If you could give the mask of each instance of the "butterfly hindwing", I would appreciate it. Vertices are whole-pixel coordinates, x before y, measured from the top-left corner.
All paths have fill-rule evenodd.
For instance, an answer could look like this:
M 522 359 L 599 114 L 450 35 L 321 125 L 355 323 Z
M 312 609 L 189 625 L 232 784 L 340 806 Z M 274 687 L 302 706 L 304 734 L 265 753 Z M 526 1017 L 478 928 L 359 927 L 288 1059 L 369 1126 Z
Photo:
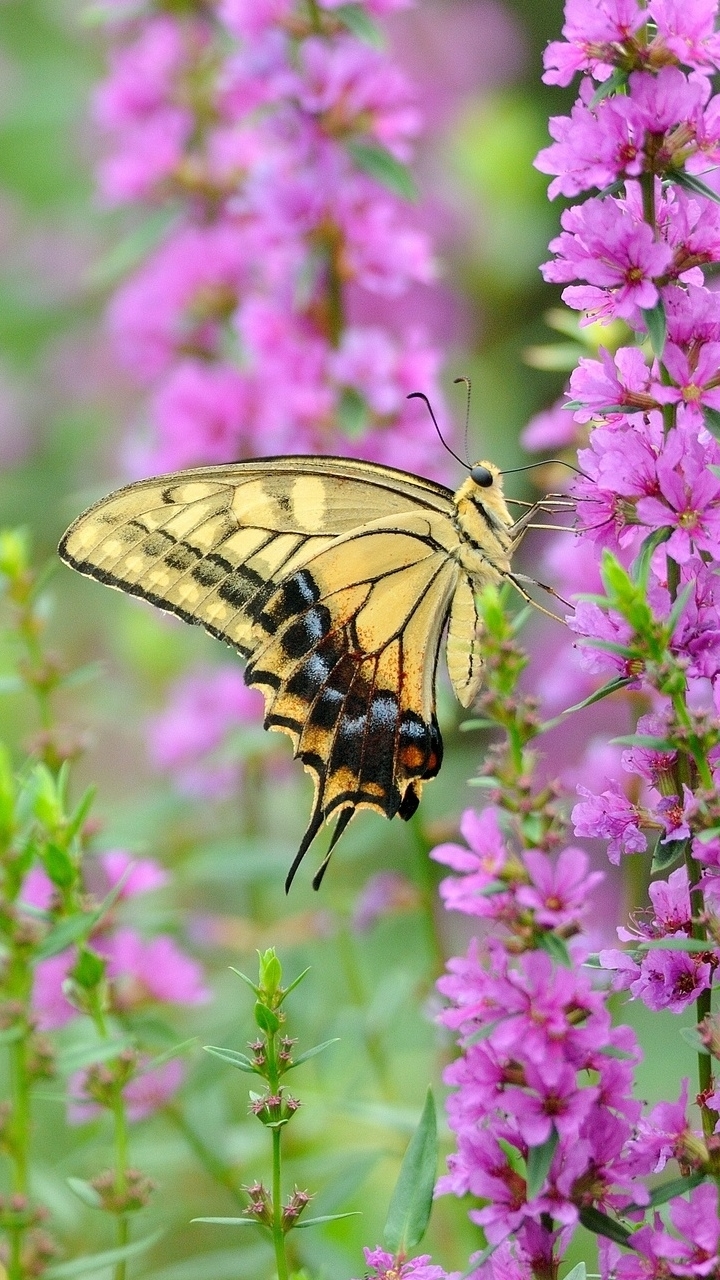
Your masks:
M 434 676 L 440 637 L 460 571 L 432 535 L 433 521 L 409 512 L 400 531 L 394 517 L 369 523 L 318 551 L 278 586 L 256 621 L 257 644 L 246 673 L 247 682 L 262 689 L 266 699 L 266 727 L 282 729 L 292 737 L 295 753 L 315 777 L 315 816 L 325 822 L 333 815 L 366 807 L 392 818 L 397 812 L 408 817 L 417 805 L 423 781 L 438 772 L 442 748 L 434 707 Z

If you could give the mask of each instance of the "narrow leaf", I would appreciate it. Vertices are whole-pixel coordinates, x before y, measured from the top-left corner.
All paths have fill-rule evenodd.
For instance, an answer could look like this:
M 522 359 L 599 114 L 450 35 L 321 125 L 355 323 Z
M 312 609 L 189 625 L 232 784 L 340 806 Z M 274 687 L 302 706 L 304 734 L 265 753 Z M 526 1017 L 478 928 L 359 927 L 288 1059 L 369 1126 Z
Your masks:
M 420 1242 L 426 1230 L 430 1217 L 437 1166 L 438 1150 L 436 1111 L 432 1092 L 429 1088 L 419 1124 L 407 1148 L 391 1200 L 383 1235 L 385 1244 L 393 1254 L 406 1254 Z
M 695 837 L 701 844 L 709 843 L 720 836 L 720 826 L 716 826 L 697 833 Z
M 673 182 L 696 195 L 700 195 L 716 203 L 720 203 L 720 195 L 704 183 L 701 179 L 682 170 L 672 171 L 667 175 Z
M 631 734 L 616 737 L 610 740 L 613 745 L 636 746 L 651 751 L 666 753 L 673 753 L 677 751 L 677 745 L 668 739 L 640 734 Z
M 264 1224 L 259 1222 L 256 1218 L 248 1217 L 197 1217 L 190 1220 L 193 1223 L 205 1223 L 219 1225 L 246 1226 L 247 1225 L 264 1226 Z
M 696 1052 L 705 1056 L 711 1056 L 709 1048 L 703 1042 L 699 1033 L 696 1028 L 686 1027 L 679 1028 L 680 1037 Z
M 582 701 L 564 710 L 562 714 L 567 715 L 583 709 L 601 700 L 615 692 L 624 689 L 633 682 L 629 677 L 616 677 L 600 688 L 595 691 Z
M 564 1280 L 587 1280 L 587 1273 L 585 1261 L 581 1261 L 576 1264 L 564 1278 Z
M 606 652 L 616 654 L 623 657 L 632 658 L 636 656 L 635 650 L 628 646 L 607 640 L 593 637 L 582 637 L 580 642 L 586 647 L 596 648 Z M 609 602 L 605 599 L 604 605 L 609 608 Z
M 101 1040 L 72 1047 L 59 1055 L 58 1060 L 58 1069 L 61 1074 L 69 1076 L 86 1067 L 111 1060 L 117 1057 L 126 1050 L 132 1047 L 132 1041 L 126 1037 L 109 1040 Z
M 373 142 L 350 141 L 346 145 L 349 153 L 359 169 L 396 194 L 410 201 L 417 201 L 418 191 L 410 171 L 385 148 Z
M 546 1180 L 559 1139 L 557 1131 L 553 1125 L 550 1136 L 542 1145 L 529 1149 L 526 1165 L 527 1196 L 530 1201 L 539 1194 Z
M 101 1271 L 147 1251 L 165 1234 L 162 1228 L 152 1234 L 138 1241 L 101 1253 L 83 1256 L 51 1267 L 43 1273 L 44 1280 L 71 1280 L 76 1276 Z
M 696 1173 L 684 1178 L 674 1179 L 655 1188 L 651 1191 L 648 1205 L 630 1206 L 626 1212 L 630 1212 L 636 1209 L 645 1211 L 649 1208 L 654 1208 L 688 1192 L 700 1185 L 706 1180 L 706 1175 L 702 1173 Z
M 362 1216 L 361 1211 L 350 1211 L 345 1213 L 316 1216 L 312 1218 L 302 1219 L 293 1225 L 293 1229 L 299 1229 L 306 1228 L 327 1222 L 335 1221 L 355 1216 Z
M 599 84 L 594 93 L 590 103 L 591 110 L 596 106 L 605 98 L 620 91 L 627 85 L 628 79 L 628 71 L 620 68 L 615 68 L 610 76 Z M 564 1280 L 575 1280 L 574 1272 L 576 1267 Z
M 77 1197 L 87 1206 L 93 1208 L 102 1208 L 103 1204 L 101 1196 L 91 1184 L 82 1179 L 75 1177 L 68 1177 L 66 1180 L 67 1184 Z
M 565 941 L 556 933 L 549 931 L 538 935 L 538 947 L 546 952 L 556 964 L 568 969 L 573 969 L 573 963 Z
M 655 530 L 644 539 L 631 569 L 632 579 L 640 585 L 646 586 L 650 565 L 651 556 L 656 548 L 669 539 L 673 531 L 668 525 Z
M 705 425 L 709 432 L 717 438 L 720 438 L 720 411 L 709 406 L 703 406 L 702 409 Z
M 374 47 L 379 48 L 384 48 L 384 41 L 382 33 L 361 5 L 349 3 L 341 5 L 334 9 L 333 14 L 352 34 Z
M 632 1233 L 618 1222 L 596 1208 L 592 1207 L 579 1209 L 579 1219 L 583 1226 L 593 1234 L 603 1236 L 621 1245 L 628 1247 Z
M 653 351 L 658 358 L 662 358 L 667 332 L 667 322 L 663 303 L 660 297 L 654 307 L 650 309 L 641 309 L 641 314 L 646 325 Z
M 667 869 L 685 857 L 685 853 L 691 845 L 691 839 L 668 840 L 664 841 L 660 836 L 654 847 L 651 865 L 651 873 L 659 872 Z
M 638 953 L 650 951 L 661 950 L 695 953 L 702 953 L 712 950 L 712 946 L 709 940 L 704 940 L 681 937 L 677 936 L 643 941 L 639 943 L 635 949 Z
M 300 1055 L 288 1066 L 287 1071 L 298 1066 L 322 1052 L 328 1047 L 336 1043 L 340 1042 L 341 1037 L 335 1037 L 319 1044 L 306 1051 Z
M 216 1057 L 243 1071 L 253 1073 L 257 1073 L 257 1067 L 248 1056 L 243 1053 L 229 1049 L 209 1045 L 205 1045 L 203 1050 Z
M 691 581 L 678 593 L 669 616 L 665 624 L 668 635 L 672 635 L 677 624 L 695 587 L 694 581 Z

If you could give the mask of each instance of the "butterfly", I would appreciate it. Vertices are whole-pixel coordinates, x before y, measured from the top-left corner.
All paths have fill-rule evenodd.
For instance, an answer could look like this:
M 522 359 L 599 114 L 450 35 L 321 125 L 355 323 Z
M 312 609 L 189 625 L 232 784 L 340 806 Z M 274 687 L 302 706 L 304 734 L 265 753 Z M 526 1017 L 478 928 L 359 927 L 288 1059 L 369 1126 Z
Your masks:
M 79 516 L 60 541 L 59 556 L 74 569 L 195 623 L 237 650 L 246 659 L 245 682 L 263 691 L 266 728 L 286 732 L 315 786 L 310 820 L 285 884 L 288 890 L 299 865 L 323 824 L 337 817 L 330 848 L 312 883 L 317 889 L 335 844 L 358 809 L 409 819 L 418 807 L 424 783 L 438 775 L 444 753 L 435 707 L 436 670 L 443 631 L 447 624 L 446 657 L 450 680 L 463 708 L 472 704 L 482 680 L 482 643 L 475 595 L 487 584 L 518 580 L 511 567 L 512 553 L 527 527 L 527 515 L 515 523 L 507 509 L 500 470 L 487 460 L 474 465 L 458 491 L 390 467 L 337 456 L 295 456 L 252 459 L 225 466 L 200 467 L 133 483 L 107 496 Z

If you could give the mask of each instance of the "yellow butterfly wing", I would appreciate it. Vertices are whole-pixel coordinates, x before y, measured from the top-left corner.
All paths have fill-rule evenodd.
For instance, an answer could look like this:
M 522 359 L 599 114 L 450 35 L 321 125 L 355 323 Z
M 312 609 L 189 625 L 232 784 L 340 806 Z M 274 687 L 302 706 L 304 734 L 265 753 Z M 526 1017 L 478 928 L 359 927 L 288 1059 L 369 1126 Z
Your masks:
M 333 844 L 358 807 L 408 818 L 418 805 L 423 780 L 436 775 L 443 750 L 434 710 L 434 676 L 441 633 L 462 571 L 449 553 L 457 546 L 452 491 L 392 468 L 347 459 L 291 457 L 196 469 L 129 485 L 97 503 L 75 521 L 60 543 L 60 557 L 77 570 L 201 625 L 249 658 L 246 680 L 264 690 L 267 727 L 285 731 L 316 783 L 313 814 L 288 882 L 322 823 L 339 814 Z

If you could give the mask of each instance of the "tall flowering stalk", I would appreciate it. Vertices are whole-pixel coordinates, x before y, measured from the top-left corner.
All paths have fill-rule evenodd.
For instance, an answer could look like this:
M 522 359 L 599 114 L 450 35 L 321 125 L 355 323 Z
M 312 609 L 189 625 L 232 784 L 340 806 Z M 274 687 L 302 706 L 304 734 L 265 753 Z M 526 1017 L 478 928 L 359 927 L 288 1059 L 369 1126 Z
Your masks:
M 125 18 L 115 5 L 107 5 L 112 41 L 109 75 L 96 94 L 96 115 L 110 142 L 99 174 L 101 193 L 109 204 L 142 204 L 168 212 L 160 240 L 112 298 L 109 317 L 118 352 L 132 373 L 149 387 L 149 433 L 133 447 L 133 467 L 154 471 L 250 456 L 337 448 L 425 469 L 433 464 L 437 446 L 425 423 L 417 424 L 404 397 L 419 385 L 436 390 L 438 355 L 417 327 L 400 335 L 364 317 L 435 274 L 429 244 L 408 213 L 413 182 L 405 166 L 421 122 L 405 77 L 383 50 L 375 19 L 404 6 L 405 0 L 375 0 L 363 8 L 319 0 L 287 0 L 261 5 L 236 0 L 181 6 L 147 3 Z
M 705 1 L 567 0 L 564 40 L 547 47 L 545 80 L 564 85 L 581 72 L 580 95 L 570 115 L 551 120 L 552 145 L 540 152 L 537 167 L 553 176 L 549 195 L 589 196 L 565 211 L 544 276 L 565 286 L 562 299 L 588 321 L 615 322 L 610 348 L 580 362 L 570 379 L 564 429 L 555 417 L 542 425 L 557 440 L 577 436 L 582 474 L 573 484 L 580 524 L 573 591 L 580 562 L 595 594 L 580 596 L 570 623 L 588 672 L 605 678 L 586 701 L 632 692 L 636 731 L 620 739 L 627 789 L 615 778 L 596 791 L 583 786 L 571 816 L 576 836 L 606 839 L 611 862 L 630 852 L 652 856 L 651 906 L 618 933 L 628 949 L 601 951 L 600 962 L 619 986 L 652 1009 L 680 1012 L 696 1002 L 700 1130 L 688 1118 L 688 1081 L 678 1085 L 679 1099 L 644 1114 L 631 1089 L 638 1051 L 629 1028 L 611 1028 L 605 997 L 577 968 L 587 953 L 578 940 L 592 880 L 581 852 L 570 847 L 548 862 L 557 814 L 554 795 L 541 821 L 524 721 L 505 636 L 504 711 L 493 703 L 498 674 L 491 657 L 486 716 L 506 728 L 508 744 L 490 769 L 493 804 L 480 815 L 466 814 L 462 830 L 469 847 L 443 846 L 434 855 L 460 873 L 441 888 L 449 906 L 494 921 L 499 930 L 451 965 L 440 986 L 452 1004 L 442 1020 L 459 1032 L 463 1053 L 447 1074 L 456 1089 L 448 1111 L 459 1145 L 441 1189 L 480 1198 L 471 1215 L 484 1229 L 488 1247 L 479 1272 L 555 1277 L 578 1221 L 597 1234 L 603 1277 L 708 1275 L 719 1269 L 718 1154 L 720 1103 L 714 1069 L 720 1042 L 709 1002 L 720 958 L 718 761 L 720 744 L 720 624 L 716 566 L 720 550 L 720 302 L 711 282 L 720 256 L 720 213 L 713 169 L 720 156 L 720 100 L 711 80 L 720 63 L 716 4 Z M 663 1169 L 674 1157 L 682 1175 L 650 1191 L 638 1178 Z

